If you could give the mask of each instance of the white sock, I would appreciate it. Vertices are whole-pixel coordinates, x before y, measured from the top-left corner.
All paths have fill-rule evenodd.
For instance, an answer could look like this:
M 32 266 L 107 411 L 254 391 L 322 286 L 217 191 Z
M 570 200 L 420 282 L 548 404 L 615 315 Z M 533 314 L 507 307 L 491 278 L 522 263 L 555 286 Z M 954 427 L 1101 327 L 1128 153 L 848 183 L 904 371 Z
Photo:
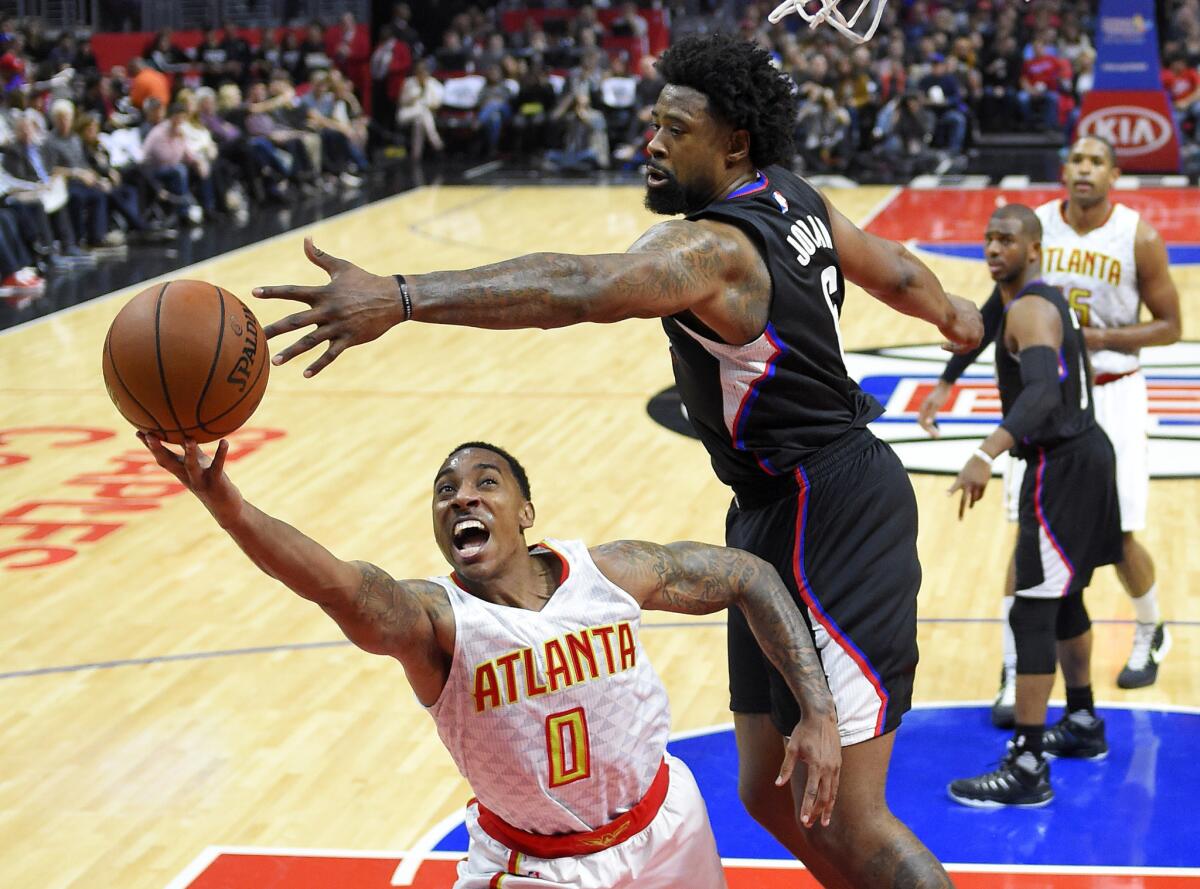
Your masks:
M 1144 595 L 1132 600 L 1137 622 L 1139 623 L 1156 625 L 1162 621 L 1156 593 L 1158 584 L 1154 583 Z
M 1010 612 L 1015 600 L 1015 596 L 1005 596 L 1002 601 L 1003 635 L 1003 663 L 1007 672 L 1015 674 L 1017 661 L 1017 655 L 1014 636 L 1009 619 Z

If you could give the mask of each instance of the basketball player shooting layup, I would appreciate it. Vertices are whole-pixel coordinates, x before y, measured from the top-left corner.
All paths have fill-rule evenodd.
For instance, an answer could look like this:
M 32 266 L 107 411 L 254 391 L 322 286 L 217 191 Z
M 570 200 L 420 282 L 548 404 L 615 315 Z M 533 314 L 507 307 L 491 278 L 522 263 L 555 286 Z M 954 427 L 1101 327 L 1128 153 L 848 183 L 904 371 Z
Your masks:
M 1074 142 L 1061 173 L 1068 197 L 1043 204 L 1035 210 L 1043 226 L 1043 281 L 1061 288 L 1082 322 L 1094 375 L 1095 416 L 1115 447 L 1124 554 L 1115 568 L 1135 610 L 1136 626 L 1131 653 L 1116 682 L 1122 688 L 1141 688 L 1156 682 L 1158 666 L 1170 647 L 1170 637 L 1160 614 L 1154 562 L 1134 533 L 1145 529 L 1149 488 L 1147 433 L 1149 422 L 1146 383 L 1139 361 L 1140 348 L 1177 342 L 1181 329 L 1179 295 L 1170 274 L 1166 248 L 1158 232 L 1130 208 L 1111 202 L 1110 192 L 1120 174 L 1114 148 L 1102 139 L 1087 135 Z M 977 354 L 952 357 L 937 386 L 920 407 L 920 424 L 936 437 L 935 415 L 944 405 L 954 383 Z M 1015 694 L 1016 654 L 1010 629 L 1005 628 L 1005 662 L 1000 691 L 993 709 L 993 722 L 1006 728 L 1012 725 Z M 988 321 L 984 344 L 992 338 L 1001 312 L 995 304 L 983 308 Z M 1008 491 L 1018 491 L 1023 463 L 1009 463 Z M 1013 604 L 1012 569 L 1006 585 L 1005 615 Z M 1148 322 L 1138 319 L 1143 302 L 1151 314 Z
M 637 639 L 641 608 L 703 615 L 736 604 L 801 704 L 803 717 L 792 732 L 777 781 L 797 780 L 804 823 L 828 823 L 837 791 L 840 758 L 834 706 L 809 634 L 778 575 L 768 564 L 744 552 L 695 543 L 653 544 L 623 540 L 590 549 L 578 541 L 550 541 L 528 548 L 524 536 L 535 520 L 528 479 L 522 466 L 501 448 L 478 442 L 461 445 L 446 458 L 433 480 L 433 536 L 454 573 L 429 580 L 396 580 L 370 563 L 342 561 L 299 531 L 248 504 L 222 470 L 228 442 L 222 441 L 211 460 L 190 440 L 180 457 L 154 437 L 138 434 L 160 464 L 188 487 L 260 569 L 324 609 L 359 648 L 399 659 L 418 698 L 434 719 L 440 736 L 477 798 L 468 808 L 469 851 L 454 889 L 534 889 L 538 887 L 673 889 L 719 889 L 726 885 L 703 801 L 688 767 L 665 752 L 670 720 L 666 692 Z M 792 776 L 797 759 L 808 767 Z
M 648 147 L 646 206 L 655 212 L 688 217 L 653 226 L 624 254 L 588 256 L 537 254 L 471 270 L 404 276 L 376 276 L 305 244 L 308 257 L 331 275 L 329 285 L 257 288 L 255 295 L 299 299 L 311 307 L 266 328 L 268 336 L 318 325 L 274 359 L 279 364 L 327 340 L 331 345 L 305 373 L 317 373 L 349 346 L 374 340 L 399 322 L 410 320 L 488 328 L 549 327 L 661 317 L 673 351 L 678 388 L 719 478 L 735 490 L 726 541 L 775 565 L 811 628 L 837 708 L 843 760 L 839 797 L 830 825 L 801 830 L 794 815 L 804 802 L 775 782 L 785 747 L 802 711 L 757 645 L 738 609 L 729 611 L 729 668 L 740 768 L 740 792 L 747 809 L 828 887 L 941 887 L 950 884 L 937 859 L 891 814 L 883 793 L 895 731 L 910 705 L 916 661 L 916 597 L 920 582 L 915 497 L 896 455 L 865 428 L 883 409 L 846 374 L 838 328 L 846 277 L 897 310 L 932 322 L 954 346 L 974 348 L 983 332 L 975 304 L 946 295 L 933 273 L 899 244 L 865 234 L 835 210 L 819 192 L 789 171 L 795 111 L 790 77 L 773 68 L 769 54 L 749 43 L 717 35 L 681 39 L 658 62 L 665 85 L 653 112 L 654 137 Z

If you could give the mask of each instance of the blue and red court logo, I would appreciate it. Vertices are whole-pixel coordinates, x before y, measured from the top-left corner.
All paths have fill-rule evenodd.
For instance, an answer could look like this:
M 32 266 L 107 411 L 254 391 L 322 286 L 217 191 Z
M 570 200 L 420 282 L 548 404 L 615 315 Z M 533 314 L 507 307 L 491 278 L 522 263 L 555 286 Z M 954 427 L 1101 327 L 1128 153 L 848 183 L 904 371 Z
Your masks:
M 852 377 L 884 406 L 885 414 L 871 426 L 876 435 L 889 442 L 911 472 L 956 474 L 972 452 L 1001 420 L 1001 408 L 990 348 L 957 383 L 938 420 L 941 437 L 933 440 L 916 424 L 920 405 L 937 383 L 949 355 L 936 345 L 889 348 L 846 354 L 847 369 Z M 1143 350 L 1141 360 L 1147 383 L 1149 414 L 1148 434 L 1151 475 L 1156 478 L 1200 478 L 1200 343 L 1184 342 Z
M 960 806 L 947 799 L 944 786 L 952 779 L 983 771 L 999 757 L 1007 733 L 991 727 L 986 704 L 950 704 L 919 707 L 908 714 L 897 736 L 887 795 L 892 808 L 946 865 L 961 889 L 1200 889 L 1200 850 L 1194 838 L 1194 794 L 1200 783 L 1200 711 L 1184 708 L 1100 707 L 1106 722 L 1111 755 L 1102 762 L 1058 760 L 1051 767 L 1057 798 L 1045 809 L 983 811 Z M 166 889 L 449 889 L 468 842 L 460 813 L 435 826 L 406 851 L 315 850 L 215 847 L 206 850 Z M 674 736 L 669 750 L 689 764 L 704 796 L 731 889 L 817 889 L 818 885 L 789 854 L 747 816 L 737 797 L 737 755 L 731 727 L 717 726 Z M 415 805 L 421 801 L 398 799 L 398 805 Z
M 932 439 L 917 423 L 921 403 L 936 385 L 949 355 L 936 344 L 885 348 L 844 354 L 849 375 L 884 406 L 885 414 L 870 426 L 878 437 L 889 442 L 910 472 L 956 475 L 977 446 L 1002 419 L 991 349 L 986 350 L 963 378 L 959 380 L 938 419 L 940 438 Z M 1143 350 L 1141 360 L 1147 383 L 1149 414 L 1149 462 L 1152 478 L 1200 478 L 1200 342 L 1185 342 Z M 653 420 L 676 432 L 696 438 L 674 386 L 652 398 L 647 409 Z

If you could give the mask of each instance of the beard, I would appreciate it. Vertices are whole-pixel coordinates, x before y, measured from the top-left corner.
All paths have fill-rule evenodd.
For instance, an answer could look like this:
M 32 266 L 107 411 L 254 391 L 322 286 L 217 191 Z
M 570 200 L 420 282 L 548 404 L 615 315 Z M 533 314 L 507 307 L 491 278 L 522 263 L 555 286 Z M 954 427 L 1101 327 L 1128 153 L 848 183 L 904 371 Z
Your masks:
M 645 208 L 658 215 L 687 215 L 703 209 L 710 201 L 711 187 L 695 185 L 685 186 L 672 174 L 656 166 L 647 165 L 658 174 L 665 177 L 666 181 L 663 185 L 651 188 L 648 184 L 644 202 Z

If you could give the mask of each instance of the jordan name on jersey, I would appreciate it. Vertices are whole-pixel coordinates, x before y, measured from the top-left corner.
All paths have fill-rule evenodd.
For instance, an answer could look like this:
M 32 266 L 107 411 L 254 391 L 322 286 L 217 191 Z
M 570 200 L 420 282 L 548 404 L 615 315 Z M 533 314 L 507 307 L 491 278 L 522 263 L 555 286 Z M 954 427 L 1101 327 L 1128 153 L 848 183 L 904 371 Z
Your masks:
M 585 628 L 541 643 L 542 662 L 546 665 L 545 676 L 541 676 L 536 655 L 532 646 L 514 649 L 497 658 L 477 664 L 474 669 L 473 694 L 476 714 L 518 702 L 522 697 L 531 698 L 560 691 L 588 681 L 621 673 L 636 666 L 636 647 L 632 626 L 627 620 L 612 624 Z

